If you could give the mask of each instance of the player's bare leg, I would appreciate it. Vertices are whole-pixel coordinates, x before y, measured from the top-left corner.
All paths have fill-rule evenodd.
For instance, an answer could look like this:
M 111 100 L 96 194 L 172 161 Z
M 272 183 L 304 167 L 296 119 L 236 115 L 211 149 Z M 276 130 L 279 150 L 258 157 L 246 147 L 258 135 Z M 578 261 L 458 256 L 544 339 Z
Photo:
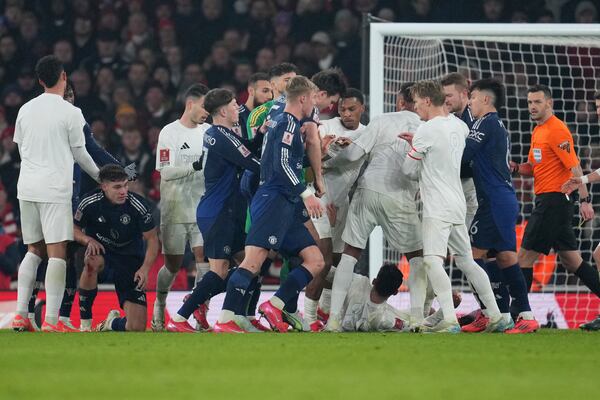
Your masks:
M 104 259 L 101 255 L 95 256 L 90 255 L 85 257 L 84 262 L 84 267 L 80 278 L 79 285 L 80 319 L 80 330 L 83 332 L 88 332 L 92 330 L 92 312 L 93 304 L 97 294 L 97 288 L 98 276 L 104 267 Z
M 43 240 L 35 243 L 27 245 L 27 252 L 21 263 L 18 271 L 17 302 L 17 306 L 16 315 L 13 321 L 12 326 L 15 331 L 33 331 L 34 329 L 28 318 L 28 305 L 33 292 L 36 279 L 37 270 L 40 263 L 46 256 L 46 246 Z
M 42 325 L 42 330 L 53 331 L 58 323 L 58 316 L 60 307 L 64 293 L 66 282 L 66 259 L 67 241 L 55 243 L 47 243 L 48 264 L 47 268 L 45 281 L 46 299 L 46 313 L 44 321 Z
M 317 316 L 317 310 L 320 298 L 324 288 L 327 284 L 326 278 L 330 270 L 333 260 L 332 248 L 333 246 L 331 238 L 325 238 L 318 241 L 318 246 L 324 258 L 325 266 L 320 274 L 316 275 L 312 281 L 307 286 L 305 290 L 304 315 L 304 319 L 314 332 L 321 330 L 322 326 L 319 322 Z
M 531 290 L 531 285 L 533 281 L 533 267 L 534 263 L 539 259 L 540 253 L 536 251 L 532 250 L 528 250 L 521 247 L 518 253 L 518 262 L 521 268 L 525 278 L 528 291 Z
M 123 308 L 125 312 L 126 323 L 125 328 L 126 331 L 133 331 L 142 332 L 146 330 L 147 314 L 147 310 L 145 306 L 128 301 L 125 301 Z

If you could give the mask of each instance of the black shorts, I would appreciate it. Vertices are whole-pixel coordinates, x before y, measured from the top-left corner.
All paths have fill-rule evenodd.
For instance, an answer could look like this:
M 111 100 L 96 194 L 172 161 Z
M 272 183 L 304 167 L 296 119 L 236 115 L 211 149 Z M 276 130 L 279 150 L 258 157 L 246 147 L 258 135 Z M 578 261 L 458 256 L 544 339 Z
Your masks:
M 115 288 L 119 301 L 120 308 L 123 308 L 125 301 L 127 301 L 144 306 L 147 306 L 145 291 L 141 291 L 136 288 L 137 285 L 134 281 L 135 272 L 142 266 L 144 259 L 133 255 L 120 255 L 107 252 L 104 257 L 105 261 L 105 268 L 111 268 L 113 272 Z
M 535 206 L 526 227 L 521 247 L 527 250 L 531 250 L 548 255 L 552 248 L 556 251 L 578 250 L 578 247 L 572 223 L 574 212 L 574 207 L 572 202 L 562 193 L 553 192 L 537 195 L 535 201 Z

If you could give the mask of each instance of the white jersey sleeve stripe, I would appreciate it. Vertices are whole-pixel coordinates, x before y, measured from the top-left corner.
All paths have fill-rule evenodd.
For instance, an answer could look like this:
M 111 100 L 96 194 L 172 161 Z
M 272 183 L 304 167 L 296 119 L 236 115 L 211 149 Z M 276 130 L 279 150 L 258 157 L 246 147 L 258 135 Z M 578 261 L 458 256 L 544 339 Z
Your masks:
M 299 184 L 299 181 L 295 174 L 291 169 L 289 165 L 289 156 L 288 149 L 286 148 L 282 148 L 281 157 L 281 164 L 283 169 L 293 185 L 295 185 Z

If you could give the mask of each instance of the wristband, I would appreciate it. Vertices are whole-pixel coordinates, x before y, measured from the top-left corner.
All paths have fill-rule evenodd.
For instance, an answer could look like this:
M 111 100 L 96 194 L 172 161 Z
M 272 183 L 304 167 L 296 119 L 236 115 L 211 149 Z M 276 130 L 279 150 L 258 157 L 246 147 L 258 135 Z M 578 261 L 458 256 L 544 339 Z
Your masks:
M 309 188 L 306 188 L 300 195 L 300 197 L 304 200 L 309 197 L 313 195 L 313 191 Z
M 587 184 L 589 181 L 589 179 L 587 175 L 583 175 L 581 178 L 582 184 Z

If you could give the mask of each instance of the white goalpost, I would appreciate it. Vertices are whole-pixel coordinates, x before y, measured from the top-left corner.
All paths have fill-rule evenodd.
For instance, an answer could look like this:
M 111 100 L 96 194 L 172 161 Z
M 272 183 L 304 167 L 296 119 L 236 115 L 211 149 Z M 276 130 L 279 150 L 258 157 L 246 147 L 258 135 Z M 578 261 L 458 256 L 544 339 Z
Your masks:
M 450 72 L 461 72 L 471 80 L 492 77 L 501 79 L 506 87 L 506 103 L 500 114 L 511 136 L 511 157 L 518 162 L 526 161 L 533 127 L 527 111 L 526 95 L 528 86 L 539 83 L 548 85 L 552 89 L 555 113 L 570 127 L 584 172 L 600 167 L 600 123 L 596 117 L 593 98 L 595 91 L 600 90 L 600 24 L 456 24 L 370 23 L 369 79 L 370 93 L 369 97 L 370 117 L 395 110 L 396 94 L 402 83 L 427 79 L 438 79 Z M 600 311 L 594 295 L 571 274 L 566 273 L 554 255 L 540 258 L 534 269 L 534 291 L 564 300 L 566 305 L 562 309 L 565 319 L 577 321 L 593 318 Z M 598 218 L 579 227 L 579 215 L 574 215 L 573 221 L 583 257 L 593 264 L 592 251 L 600 241 L 600 184 L 590 189 Z M 382 262 L 401 262 L 399 253 L 388 247 L 381 229 L 377 228 L 370 237 L 369 258 L 370 275 L 375 276 Z M 517 233 L 519 238 L 533 207 L 533 187 L 531 179 L 515 178 L 513 182 L 521 207 Z M 462 275 L 450 265 L 448 271 L 455 286 L 468 288 Z

